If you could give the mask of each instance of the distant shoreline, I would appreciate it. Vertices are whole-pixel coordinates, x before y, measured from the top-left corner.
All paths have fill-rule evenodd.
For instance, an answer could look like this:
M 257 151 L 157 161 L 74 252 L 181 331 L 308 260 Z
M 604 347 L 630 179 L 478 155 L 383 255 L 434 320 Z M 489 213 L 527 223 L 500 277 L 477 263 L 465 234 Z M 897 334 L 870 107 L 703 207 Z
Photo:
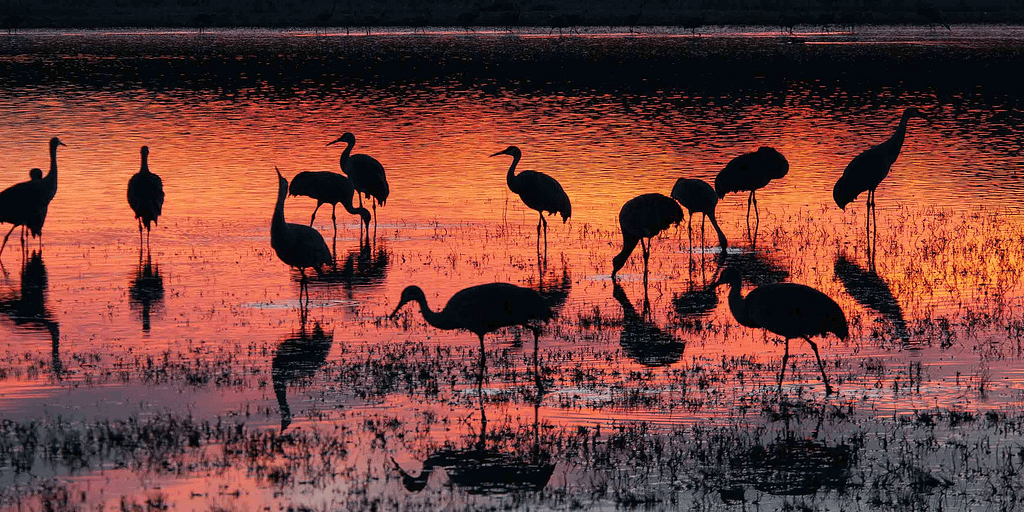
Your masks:
M 91 7 L 51 1 L 8 0 L 6 7 L 0 7 L 0 34 L 27 29 L 77 29 L 158 28 L 181 29 L 230 28 L 309 28 L 356 29 L 392 27 L 442 27 L 463 28 L 486 27 L 549 27 L 566 29 L 583 26 L 639 27 L 648 26 L 675 26 L 690 29 L 721 26 L 819 27 L 823 29 L 872 25 L 902 25 L 935 26 L 941 29 L 943 24 L 1024 24 L 1024 8 L 1000 8 L 995 4 L 974 8 L 951 2 L 934 1 L 935 8 L 923 8 L 917 3 L 900 7 L 865 9 L 843 6 L 844 1 L 805 0 L 803 9 L 703 9 L 694 7 L 715 3 L 711 0 L 689 2 L 679 1 L 628 2 L 604 0 L 590 1 L 582 11 L 578 3 L 558 0 L 522 2 L 496 0 L 451 2 L 424 0 L 412 8 L 410 2 L 384 1 L 375 4 L 359 3 L 349 0 L 317 0 L 302 2 L 263 0 L 232 2 L 228 0 L 160 0 L 126 4 L 109 0 L 96 0 Z M 755 3 L 735 0 L 729 4 Z

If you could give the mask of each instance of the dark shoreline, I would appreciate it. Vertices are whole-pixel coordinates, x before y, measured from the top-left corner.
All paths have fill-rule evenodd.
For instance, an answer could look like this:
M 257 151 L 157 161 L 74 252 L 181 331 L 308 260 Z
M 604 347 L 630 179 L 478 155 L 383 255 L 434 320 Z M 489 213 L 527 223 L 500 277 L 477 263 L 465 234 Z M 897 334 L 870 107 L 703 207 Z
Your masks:
M 60 2 L 9 0 L 6 7 L 0 7 L 0 30 L 13 32 L 23 29 L 159 28 L 254 28 L 323 27 L 335 29 L 378 27 L 551 27 L 566 29 L 577 26 L 678 26 L 688 28 L 743 25 L 776 26 L 783 29 L 798 26 L 839 29 L 869 24 L 934 26 L 943 31 L 942 24 L 978 23 L 995 25 L 1024 23 L 1024 9 L 993 4 L 968 7 L 952 2 L 944 10 L 942 2 L 936 2 L 930 17 L 918 3 L 867 9 L 839 2 L 804 1 L 801 9 L 763 8 L 768 2 L 760 2 L 757 8 L 741 9 L 701 8 L 701 4 L 728 3 L 739 5 L 753 3 L 740 0 L 729 2 L 676 2 L 662 1 L 629 3 L 597 0 L 581 10 L 578 3 L 565 1 L 510 2 L 501 0 L 450 2 L 431 0 L 416 3 L 387 1 L 371 5 L 343 1 L 276 2 L 272 0 L 233 2 L 226 0 L 155 0 L 125 4 L 117 1 L 93 0 L 70 6 Z

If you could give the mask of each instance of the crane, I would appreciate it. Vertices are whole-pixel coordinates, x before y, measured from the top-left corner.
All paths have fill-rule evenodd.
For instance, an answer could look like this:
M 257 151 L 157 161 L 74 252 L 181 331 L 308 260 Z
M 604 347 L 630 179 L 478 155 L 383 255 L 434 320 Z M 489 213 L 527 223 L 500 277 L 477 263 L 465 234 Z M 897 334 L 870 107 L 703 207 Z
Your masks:
M 614 281 L 617 273 L 623 266 L 637 244 L 641 244 L 644 261 L 644 281 L 646 289 L 651 239 L 673 224 L 679 224 L 683 217 L 683 212 L 678 203 L 672 198 L 656 193 L 641 194 L 626 202 L 622 207 L 619 214 L 619 221 L 623 239 L 623 250 L 613 258 L 613 270 L 611 276 Z M 647 244 L 642 243 L 644 238 L 648 240 Z
M 704 240 L 704 220 L 708 219 L 718 234 L 719 244 L 723 253 L 729 244 L 715 217 L 715 210 L 718 202 L 718 198 L 714 189 L 708 184 L 702 180 L 698 179 L 679 178 L 675 183 L 671 192 L 671 197 L 680 203 L 689 212 L 688 226 L 691 254 L 692 252 L 692 216 L 698 212 L 703 214 L 701 225 L 701 244 Z
M 720 200 L 729 192 L 751 191 L 748 197 L 747 222 L 749 227 L 749 216 L 751 204 L 753 204 L 756 219 L 759 224 L 759 213 L 756 198 L 756 190 L 765 187 L 772 179 L 781 179 L 788 173 L 789 165 L 785 157 L 772 147 L 763 146 L 754 152 L 746 153 L 732 159 L 716 176 L 714 188 Z
M 550 215 L 560 213 L 564 224 L 571 216 L 571 204 L 569 198 L 558 181 L 546 174 L 530 170 L 523 171 L 516 175 L 515 170 L 522 156 L 521 150 L 515 146 L 511 146 L 490 156 L 507 155 L 512 156 L 513 160 L 506 175 L 506 181 L 510 190 L 518 195 L 529 208 L 538 211 L 539 215 L 537 230 L 539 244 L 542 223 L 544 230 L 544 242 L 547 247 L 547 222 L 544 216 L 545 211 Z
M 303 195 L 317 200 L 317 205 L 309 220 L 312 227 L 318 209 L 324 204 L 332 204 L 332 220 L 336 237 L 337 233 L 336 216 L 336 204 L 341 203 L 346 211 L 352 214 L 360 216 L 362 223 L 369 233 L 370 212 L 362 207 L 354 207 L 352 202 L 355 189 L 348 177 L 334 172 L 326 171 L 313 172 L 309 171 L 303 171 L 294 176 L 290 184 L 289 194 L 293 196 Z
M 319 273 L 322 267 L 331 263 L 332 259 L 331 253 L 322 236 L 318 231 L 308 226 L 285 222 L 284 211 L 284 204 L 288 189 L 288 183 L 276 167 L 279 184 L 278 193 L 271 224 L 271 244 L 280 260 L 290 266 L 298 269 L 301 275 L 300 286 L 300 303 L 303 288 L 308 298 L 307 280 L 304 269 L 312 268 Z
M 163 190 L 161 178 L 156 174 L 151 172 L 148 165 L 149 146 L 141 146 L 140 151 L 141 161 L 140 170 L 129 179 L 127 190 L 127 200 L 138 221 L 141 247 L 143 227 L 145 226 L 146 234 L 146 245 L 149 246 L 149 237 L 152 224 L 156 224 L 158 218 L 161 214 L 165 196 Z
M 368 199 L 372 199 L 374 224 L 375 230 L 377 225 L 376 208 L 378 201 L 383 208 L 389 195 L 389 188 L 384 167 L 373 157 L 363 154 L 351 154 L 355 141 L 354 135 L 350 132 L 346 132 L 342 136 L 326 145 L 329 146 L 342 141 L 347 144 L 339 159 L 339 165 L 341 169 L 349 178 L 359 198 L 359 207 L 362 207 L 362 196 L 366 195 Z

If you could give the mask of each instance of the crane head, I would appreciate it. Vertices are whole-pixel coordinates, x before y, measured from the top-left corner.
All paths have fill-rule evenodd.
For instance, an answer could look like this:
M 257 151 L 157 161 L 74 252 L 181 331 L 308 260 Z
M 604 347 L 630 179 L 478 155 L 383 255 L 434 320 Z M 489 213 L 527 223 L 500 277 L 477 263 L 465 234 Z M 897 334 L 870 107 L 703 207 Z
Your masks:
M 144 146 L 146 145 L 140 147 L 140 153 L 143 157 L 148 156 L 149 152 L 149 150 L 148 146 Z
M 54 137 L 50 139 L 50 147 L 55 149 L 58 145 L 62 146 L 66 146 L 67 145 L 60 141 L 58 137 Z
M 41 169 L 37 168 L 34 168 L 29 171 L 29 175 L 31 180 L 42 179 L 43 175 L 43 173 Z
M 510 146 L 504 150 L 498 152 L 491 155 L 491 157 L 501 155 L 507 155 L 511 156 L 516 159 L 521 158 L 521 151 L 518 147 L 513 145 L 514 146 Z
M 915 107 L 910 107 L 904 110 L 903 117 L 905 119 L 909 119 L 913 117 L 918 117 L 924 120 L 929 123 L 931 123 L 931 119 L 927 117 L 919 110 Z
M 406 287 L 403 291 L 399 303 L 391 314 L 390 316 L 394 317 L 401 308 L 408 302 L 415 301 L 425 303 L 426 300 L 424 292 L 418 286 L 412 285 Z
M 716 281 L 712 283 L 712 287 L 717 287 L 723 284 L 731 284 L 740 285 L 742 282 L 742 277 L 740 272 L 735 267 L 729 266 L 723 270 Z
M 835 184 L 833 190 L 833 197 L 835 202 L 841 209 L 845 211 L 845 206 L 854 200 L 860 192 L 858 191 L 852 190 L 848 184 L 845 176 L 842 176 Z
M 345 132 L 342 136 L 327 144 L 329 146 L 339 142 L 345 142 L 346 144 L 353 145 L 355 144 L 355 139 L 354 135 L 350 132 Z

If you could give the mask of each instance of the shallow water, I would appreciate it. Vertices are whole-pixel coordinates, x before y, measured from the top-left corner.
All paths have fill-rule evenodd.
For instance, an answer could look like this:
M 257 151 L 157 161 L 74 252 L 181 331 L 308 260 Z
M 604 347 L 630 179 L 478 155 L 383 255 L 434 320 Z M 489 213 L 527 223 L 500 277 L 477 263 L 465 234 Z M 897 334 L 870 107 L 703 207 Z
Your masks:
M 47 168 L 47 138 L 59 135 L 59 193 L 49 209 L 42 252 L 19 257 L 15 238 L 4 253 L 0 290 L 0 412 L 7 442 L 0 446 L 0 480 L 33 489 L 55 474 L 82 505 L 139 503 L 158 494 L 178 509 L 239 508 L 270 501 L 321 508 L 391 502 L 403 507 L 510 505 L 555 508 L 629 505 L 728 506 L 691 487 L 723 466 L 699 465 L 700 475 L 637 477 L 643 460 L 613 447 L 658 445 L 719 428 L 711 438 L 842 458 L 833 450 L 771 441 L 802 438 L 857 448 L 862 494 L 871 478 L 918 479 L 871 470 L 902 460 L 884 445 L 890 437 L 934 438 L 972 453 L 982 479 L 997 472 L 998 460 L 977 456 L 970 444 L 987 437 L 1019 465 L 1020 429 L 979 420 L 965 433 L 952 413 L 1016 417 L 1024 384 L 1022 352 L 1021 226 L 1017 196 L 1022 168 L 1019 90 L 1006 76 L 1024 49 L 1020 27 L 959 27 L 953 32 L 868 27 L 854 34 L 719 30 L 697 37 L 661 28 L 643 36 L 591 29 L 581 36 L 427 33 L 313 36 L 307 31 L 229 31 L 204 34 L 145 32 L 33 32 L 0 39 L 1 182 L 23 181 L 29 167 Z M 461 288 L 494 280 L 540 289 L 559 312 L 540 340 L 539 358 L 547 389 L 539 396 L 533 385 L 531 333 L 512 328 L 487 337 L 486 438 L 500 453 L 536 457 L 546 452 L 555 468 L 542 492 L 442 484 L 433 476 L 424 494 L 407 491 L 390 458 L 410 472 L 439 448 L 475 447 L 481 421 L 476 384 L 477 339 L 469 333 L 437 331 L 408 305 L 396 320 L 388 319 L 405 285 L 419 284 L 435 310 Z M 324 146 L 347 130 L 357 135 L 356 151 L 376 156 L 386 168 L 391 192 L 369 246 L 363 245 L 356 219 L 339 211 L 337 240 L 325 207 L 314 224 L 334 248 L 338 267 L 311 282 L 308 320 L 300 318 L 299 277 L 277 259 L 268 241 L 277 166 L 287 178 L 303 170 L 336 170 L 341 148 Z M 721 259 L 712 233 L 690 253 L 685 225 L 654 240 L 645 312 L 641 256 L 635 253 L 621 273 L 620 290 L 610 281 L 611 257 L 622 247 L 616 218 L 621 204 L 641 192 L 669 192 L 676 177 L 712 179 L 731 157 L 770 145 L 789 159 L 790 174 L 761 190 L 756 244 L 746 233 L 745 196 L 728 195 L 717 212 L 732 246 Z M 723 259 L 756 285 L 785 280 L 812 285 L 838 301 L 851 323 L 851 339 L 826 338 L 819 345 L 838 396 L 828 397 L 806 343 L 794 340 L 782 400 L 774 393 L 783 347 L 763 332 L 738 326 L 726 305 L 726 290 L 708 291 Z M 82 458 L 41 456 L 24 471 L 4 447 L 19 446 L 11 429 L 36 419 L 51 438 L 107 439 L 87 432 L 97 422 L 222 424 L 155 464 L 152 448 L 86 450 Z M 864 195 L 842 212 L 832 202 L 830 188 L 853 155 L 888 138 L 907 105 L 926 111 L 931 122 L 912 120 L 901 156 L 880 188 L 875 267 L 865 257 Z M 513 143 L 524 150 L 520 169 L 542 170 L 559 180 L 574 203 L 566 225 L 551 217 L 546 260 L 538 256 L 535 217 L 505 186 L 509 157 L 487 157 Z M 162 176 L 168 200 L 145 257 L 124 194 L 142 145 L 150 146 L 150 169 Z M 953 486 L 926 485 L 925 504 L 1002 503 L 974 478 Z M 777 505 L 788 494 L 765 483 L 774 479 L 735 461 L 726 480 Z M 909 450 L 912 462 L 940 480 L 960 474 L 935 453 Z M 298 196 L 285 203 L 288 221 L 306 223 L 315 201 Z M 811 503 L 821 507 L 848 504 L 829 478 Z M 321 350 L 295 362 L 279 354 L 316 342 Z M 282 461 L 314 452 L 322 459 L 301 470 Z M 282 421 L 281 382 L 293 421 L 275 442 Z M 13 506 L 31 492 L 12 487 L 0 505 Z M 934 409 L 946 433 L 918 415 Z M 322 443 L 333 435 L 344 449 L 338 456 Z M 268 478 L 264 471 L 280 465 L 292 476 Z

